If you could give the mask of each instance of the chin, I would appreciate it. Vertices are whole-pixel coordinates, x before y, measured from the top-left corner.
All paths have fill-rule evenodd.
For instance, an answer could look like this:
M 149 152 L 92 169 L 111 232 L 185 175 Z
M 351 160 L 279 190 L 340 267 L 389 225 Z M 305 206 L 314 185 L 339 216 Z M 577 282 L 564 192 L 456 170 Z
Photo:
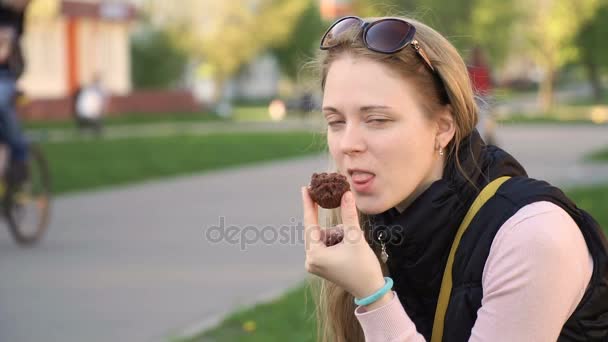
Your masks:
M 365 203 L 369 201 L 363 200 L 359 201 L 356 201 L 357 209 L 362 213 L 366 215 L 374 215 L 379 214 L 386 211 L 386 210 L 390 209 L 390 207 L 378 206 L 377 203 Z

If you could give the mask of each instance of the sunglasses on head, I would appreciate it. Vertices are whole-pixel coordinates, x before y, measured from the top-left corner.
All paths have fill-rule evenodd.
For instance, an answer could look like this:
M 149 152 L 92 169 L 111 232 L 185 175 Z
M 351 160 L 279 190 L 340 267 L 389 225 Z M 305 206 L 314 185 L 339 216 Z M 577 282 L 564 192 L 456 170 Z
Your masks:
M 416 30 L 413 25 L 404 20 L 396 18 L 385 18 L 370 22 L 367 22 L 360 18 L 355 16 L 348 16 L 339 19 L 331 25 L 321 39 L 320 50 L 327 50 L 339 45 L 339 39 L 341 35 L 354 29 L 360 29 L 362 33 L 363 42 L 366 48 L 379 53 L 388 54 L 395 53 L 410 45 L 415 49 L 417 53 L 424 61 L 431 70 L 436 72 L 428 57 L 414 37 Z

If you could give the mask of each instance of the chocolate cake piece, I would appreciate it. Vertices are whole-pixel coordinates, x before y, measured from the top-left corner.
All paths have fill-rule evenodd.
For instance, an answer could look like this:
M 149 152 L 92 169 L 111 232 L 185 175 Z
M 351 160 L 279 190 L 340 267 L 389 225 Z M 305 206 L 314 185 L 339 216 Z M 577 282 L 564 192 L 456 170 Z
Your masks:
M 338 225 L 333 227 L 322 230 L 322 240 L 325 244 L 325 245 L 329 247 L 337 244 L 341 242 L 344 238 L 344 232 L 343 227 L 342 225 Z
M 312 199 L 323 208 L 330 209 L 336 208 L 340 206 L 342 195 L 351 188 L 345 176 L 337 173 L 323 173 L 313 173 L 308 190 Z

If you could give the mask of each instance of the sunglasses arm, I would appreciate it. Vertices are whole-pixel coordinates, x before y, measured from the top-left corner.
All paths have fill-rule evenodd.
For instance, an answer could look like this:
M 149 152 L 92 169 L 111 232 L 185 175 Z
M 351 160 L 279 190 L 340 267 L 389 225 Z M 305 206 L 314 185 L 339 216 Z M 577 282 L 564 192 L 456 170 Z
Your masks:
M 420 56 L 421 56 L 432 71 L 435 72 L 435 70 L 428 56 L 420 46 L 418 41 L 414 39 L 411 44 Z

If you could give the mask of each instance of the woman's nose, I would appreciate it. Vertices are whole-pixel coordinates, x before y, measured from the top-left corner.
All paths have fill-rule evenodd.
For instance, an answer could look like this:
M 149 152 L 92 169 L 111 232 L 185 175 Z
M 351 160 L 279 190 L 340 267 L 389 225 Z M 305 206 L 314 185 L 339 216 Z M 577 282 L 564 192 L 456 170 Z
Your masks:
M 365 151 L 366 147 L 365 138 L 363 133 L 360 127 L 356 123 L 352 122 L 351 123 L 347 123 L 343 132 L 340 142 L 340 148 L 342 153 L 346 154 L 350 154 Z

